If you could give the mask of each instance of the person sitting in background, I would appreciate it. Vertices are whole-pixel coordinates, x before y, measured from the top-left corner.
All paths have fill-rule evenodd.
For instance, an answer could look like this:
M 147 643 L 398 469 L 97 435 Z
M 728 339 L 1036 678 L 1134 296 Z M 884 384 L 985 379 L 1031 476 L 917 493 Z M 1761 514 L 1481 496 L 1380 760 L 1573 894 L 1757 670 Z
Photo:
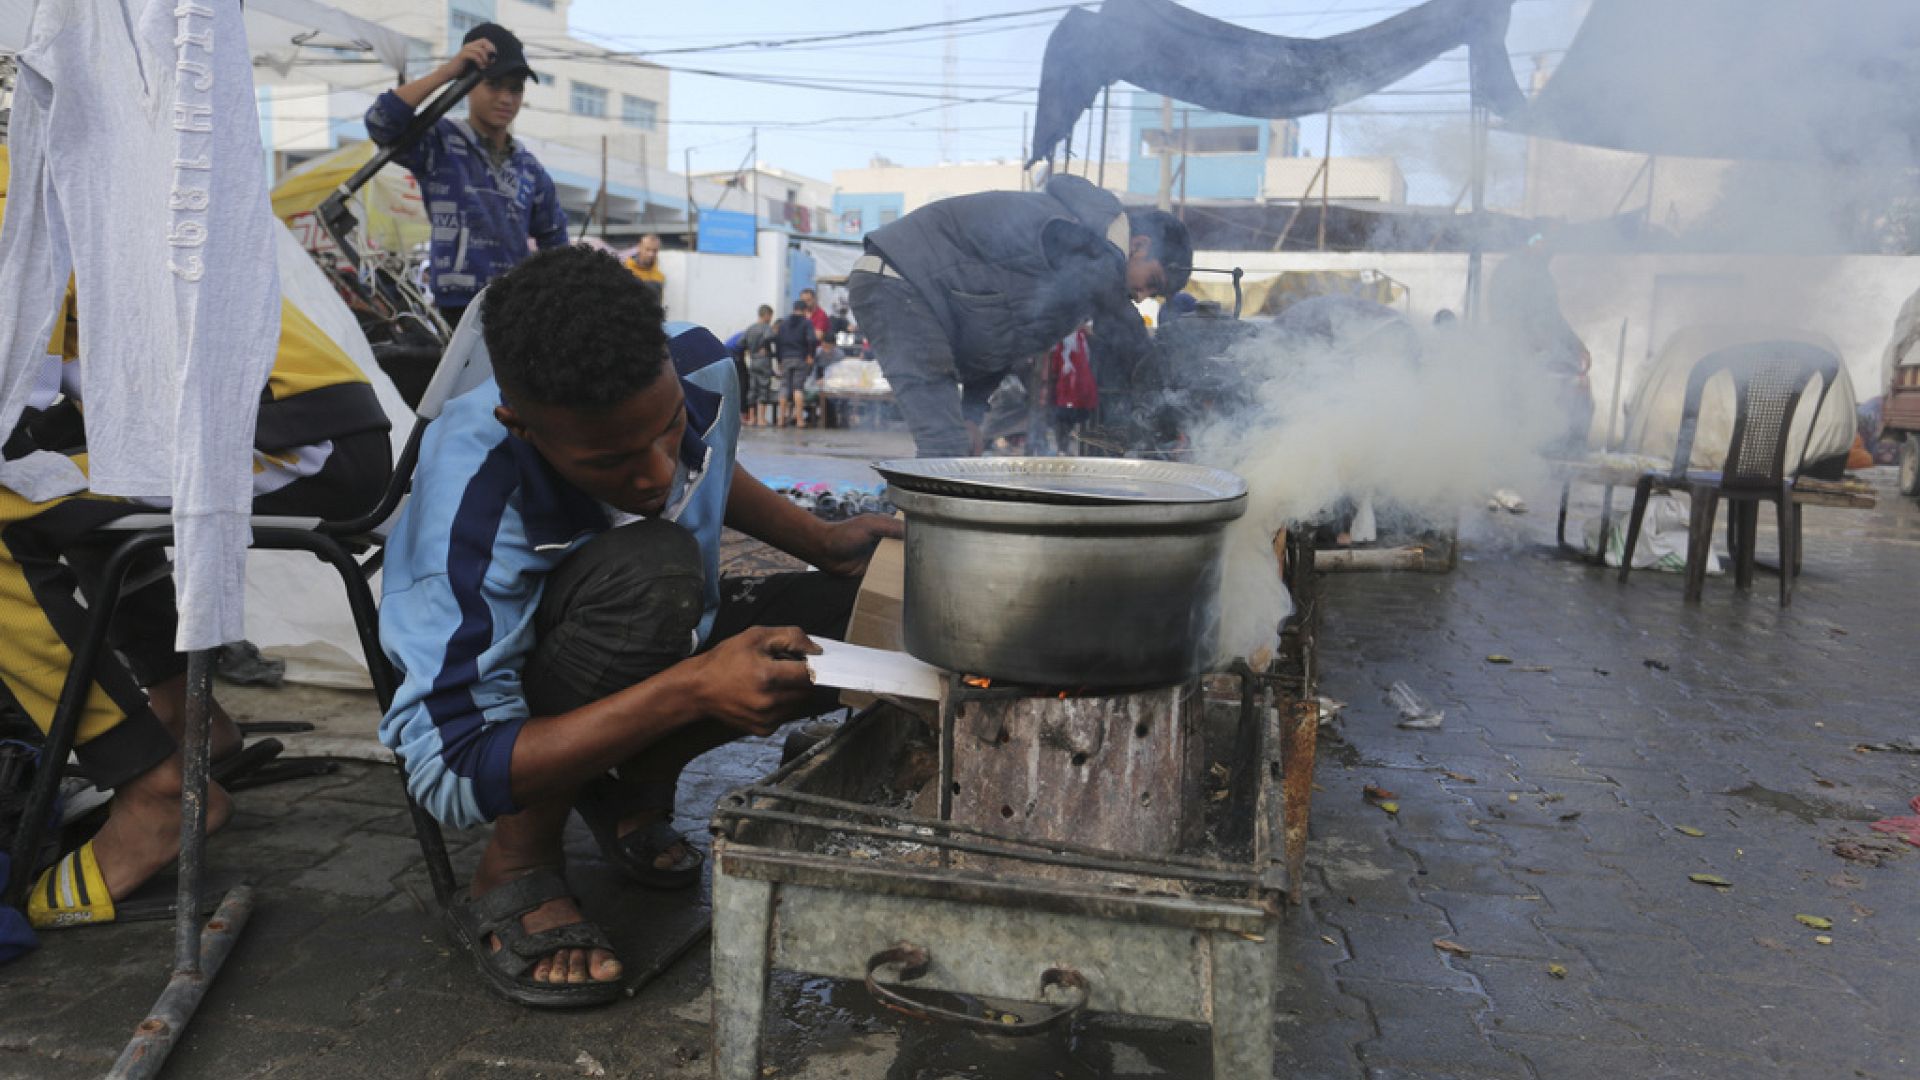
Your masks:
M 532 153 L 512 137 L 509 129 L 523 106 L 526 79 L 539 80 L 528 64 L 518 37 L 490 21 L 468 31 L 458 54 L 426 75 L 381 94 L 364 116 L 369 138 L 382 147 L 394 146 L 428 97 L 475 65 L 487 75 L 467 97 L 468 117 L 463 121 L 442 119 L 418 141 L 396 153 L 393 160 L 415 174 L 433 222 L 429 277 L 434 302 L 449 326 L 456 325 L 469 302 L 488 282 L 526 256 L 529 237 L 541 249 L 567 244 L 567 219 L 550 176 Z
M 29 897 L 28 918 L 39 929 L 116 921 L 123 901 L 174 859 L 179 849 L 182 764 L 178 746 L 185 714 L 186 656 L 174 651 L 176 611 L 172 581 L 163 575 L 152 584 L 122 597 L 81 716 L 75 751 L 82 773 L 102 791 L 113 791 L 107 822 L 92 839 L 62 857 L 38 880 Z M 276 359 L 258 399 L 253 470 L 255 513 L 346 520 L 370 511 L 386 487 L 391 469 L 390 423 L 366 377 L 347 353 L 290 301 L 282 299 Z M 46 733 L 88 621 L 84 599 L 93 595 L 113 541 L 100 541 L 96 530 L 126 515 L 153 512 L 153 505 L 84 493 L 38 502 L 0 486 L 0 674 L 0 693 Z M 70 292 L 49 347 L 48 368 L 20 423 L 4 442 L 9 458 L 39 449 L 66 454 L 86 469 L 83 370 L 92 361 L 81 348 L 87 298 Z M 278 747 L 270 741 L 244 748 L 234 719 L 213 703 L 207 812 L 210 832 L 227 822 L 231 802 L 218 782 L 263 763 Z M 0 217 L 10 170 L 6 148 L 0 146 Z M 151 565 L 135 569 L 165 569 L 157 554 Z
M 812 370 L 813 357 L 819 346 L 820 340 L 814 329 L 807 300 L 804 292 L 794 303 L 790 315 L 780 323 L 775 335 L 776 357 L 780 366 L 781 387 L 777 400 L 788 410 L 782 425 L 805 429 L 806 421 L 804 396 L 806 381 Z
M 379 735 L 398 757 L 413 797 L 439 820 L 460 828 L 494 822 L 471 885 L 450 912 L 493 991 L 523 1005 L 572 1007 L 619 998 L 621 966 L 602 932 L 583 916 L 561 874 L 563 826 L 577 808 L 614 866 L 650 888 L 687 888 L 700 881 L 701 854 L 671 827 L 677 777 L 689 760 L 715 746 L 833 706 L 815 693 L 804 657 L 819 650 L 807 635 L 843 636 L 861 575 L 878 539 L 903 535 L 898 521 L 871 514 L 829 525 L 768 489 L 736 463 L 737 390 L 723 345 L 701 327 L 665 323 L 656 299 L 611 256 L 579 246 L 538 253 L 497 281 L 485 296 L 484 335 L 495 378 L 451 402 L 426 434 L 412 494 L 387 548 L 379 632 L 402 681 Z M 723 523 L 821 569 L 749 579 L 719 577 Z

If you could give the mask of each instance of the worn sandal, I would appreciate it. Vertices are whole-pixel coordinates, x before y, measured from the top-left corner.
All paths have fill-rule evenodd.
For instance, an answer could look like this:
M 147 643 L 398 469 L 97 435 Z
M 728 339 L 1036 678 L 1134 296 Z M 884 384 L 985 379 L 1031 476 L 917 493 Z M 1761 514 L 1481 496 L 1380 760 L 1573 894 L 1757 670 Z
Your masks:
M 531 974 L 538 962 L 563 949 L 613 949 L 610 941 L 599 927 L 588 920 L 535 933 L 527 932 L 520 922 L 522 915 L 552 900 L 571 897 L 571 892 L 558 872 L 540 868 L 477 897 L 462 895 L 445 909 L 451 927 L 476 964 L 489 989 L 508 1001 L 531 1007 L 581 1007 L 607 1003 L 621 996 L 624 988 L 619 980 L 570 984 L 553 984 L 533 981 Z M 488 942 L 489 935 L 497 939 L 501 947 L 496 950 Z
M 93 845 L 91 841 L 60 858 L 34 885 L 29 898 L 27 913 L 30 925 L 36 929 L 53 929 L 112 922 L 116 920 L 115 906 L 99 868 Z
M 583 787 L 575 807 L 592 832 L 603 854 L 631 879 L 646 887 L 663 890 L 683 889 L 698 884 L 705 857 L 670 826 L 668 814 L 623 836 L 618 831 L 620 819 L 633 811 L 629 800 L 622 798 L 618 787 L 606 780 L 596 780 Z M 673 866 L 661 868 L 654 861 L 662 854 L 672 850 L 677 844 L 686 850 Z

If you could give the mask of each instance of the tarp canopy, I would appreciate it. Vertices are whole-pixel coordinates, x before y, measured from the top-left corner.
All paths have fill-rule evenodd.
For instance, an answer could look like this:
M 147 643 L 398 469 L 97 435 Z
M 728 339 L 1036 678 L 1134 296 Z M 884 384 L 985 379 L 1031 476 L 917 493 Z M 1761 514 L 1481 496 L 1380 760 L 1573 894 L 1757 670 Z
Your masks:
M 1843 164 L 1914 164 L 1920 117 L 1920 5 L 1910 0 L 1848 0 L 1828 6 L 1788 0 L 1596 0 L 1564 58 L 1525 112 L 1508 123 L 1512 130 L 1630 152 L 1697 157 L 1810 161 Z
M 1105 86 L 1119 80 L 1200 107 L 1240 116 L 1279 119 L 1324 112 L 1397 82 L 1454 47 L 1470 46 L 1472 86 L 1478 102 L 1506 115 L 1525 106 L 1504 45 L 1512 0 L 1432 0 L 1369 27 L 1323 39 L 1302 39 L 1266 34 L 1201 15 L 1168 0 L 1105 0 L 1098 12 L 1071 9 L 1051 33 L 1045 52 L 1030 164 L 1048 158 Z
M 301 46 L 356 50 L 370 53 L 398 73 L 404 73 L 412 38 L 314 0 L 248 0 L 243 10 L 249 46 L 256 66 L 263 64 L 286 72 Z M 35 0 L 0 0 L 0 52 L 20 52 L 25 46 Z
M 1736 345 L 1779 341 L 1813 345 L 1845 359 L 1831 340 L 1817 333 L 1788 327 L 1756 325 L 1704 324 L 1681 329 L 1670 336 L 1648 373 L 1639 382 L 1627 406 L 1627 433 L 1621 449 L 1670 462 L 1676 449 L 1689 377 L 1695 364 L 1712 353 Z M 1797 469 L 1794 447 L 1807 446 L 1801 465 L 1847 454 L 1855 435 L 1857 399 L 1844 361 L 1834 386 L 1828 392 L 1816 420 L 1813 415 L 1814 390 L 1803 396 L 1789 430 L 1788 470 Z M 1731 440 L 1736 399 L 1731 376 L 1723 371 L 1709 379 L 1703 390 L 1691 466 L 1703 470 L 1721 469 Z M 1815 426 L 1808 442 L 1809 423 Z
M 330 251 L 334 246 L 313 213 L 319 204 L 373 156 L 374 145 L 362 139 L 305 163 L 287 175 L 272 191 L 272 210 L 310 252 Z M 359 217 L 367 239 L 366 249 L 406 254 L 429 239 L 432 227 L 414 176 L 402 168 L 385 168 L 358 192 Z

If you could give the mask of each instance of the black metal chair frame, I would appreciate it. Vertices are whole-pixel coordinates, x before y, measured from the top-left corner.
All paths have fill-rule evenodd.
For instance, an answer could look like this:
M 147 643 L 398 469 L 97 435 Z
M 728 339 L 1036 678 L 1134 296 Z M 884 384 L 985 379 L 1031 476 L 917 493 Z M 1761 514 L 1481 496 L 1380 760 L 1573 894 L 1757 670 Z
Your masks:
M 203 932 L 205 831 L 211 651 L 190 654 L 184 763 L 182 841 L 178 865 L 175 964 L 170 982 L 109 1075 L 145 1078 L 158 1072 L 252 911 L 252 890 L 243 884 L 230 892 Z M 478 338 L 479 300 L 477 296 L 433 376 L 383 495 L 372 511 L 348 521 L 257 515 L 251 521 L 254 550 L 306 551 L 335 569 L 340 576 L 382 714 L 391 705 L 398 681 L 379 644 L 377 607 L 368 580 L 381 564 L 385 539 L 382 531 L 408 494 L 426 428 L 467 377 L 468 357 L 455 351 L 461 343 Z M 33 859 L 49 821 L 64 764 L 73 747 L 95 669 L 105 649 L 112 619 L 134 567 L 144 556 L 174 545 L 174 529 L 167 514 L 143 513 L 120 518 L 97 531 L 102 537 L 123 536 L 106 559 L 89 606 L 85 635 L 73 656 L 11 851 L 13 868 L 3 902 L 24 910 L 34 870 Z M 454 874 L 438 822 L 412 799 L 399 778 L 435 895 L 444 910 L 454 894 Z
M 1687 492 L 1690 497 L 1689 545 L 1685 571 L 1685 600 L 1695 603 L 1701 599 L 1718 502 L 1729 502 L 1728 534 L 1737 588 L 1748 589 L 1752 584 L 1760 502 L 1776 504 L 1780 542 L 1780 605 L 1790 605 L 1793 581 L 1801 566 L 1801 509 L 1793 500 L 1793 478 L 1786 465 L 1794 418 L 1809 383 L 1818 376 L 1820 384 L 1798 460 L 1803 460 L 1828 392 L 1837 378 L 1841 360 L 1821 347 L 1795 342 L 1762 342 L 1732 346 L 1707 355 L 1695 364 L 1689 376 L 1673 464 L 1668 473 L 1648 472 L 1638 479 L 1624 545 L 1620 581 L 1627 581 L 1647 505 L 1654 490 Z M 1734 380 L 1735 415 L 1724 465 L 1719 473 L 1690 469 L 1703 393 L 1708 381 L 1724 371 Z

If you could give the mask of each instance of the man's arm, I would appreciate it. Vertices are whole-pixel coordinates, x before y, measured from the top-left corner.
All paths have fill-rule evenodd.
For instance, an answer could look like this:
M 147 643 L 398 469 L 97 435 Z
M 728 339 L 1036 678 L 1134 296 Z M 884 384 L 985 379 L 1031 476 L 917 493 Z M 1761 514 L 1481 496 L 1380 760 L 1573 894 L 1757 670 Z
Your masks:
M 857 576 L 863 572 L 878 540 L 904 537 L 904 525 L 896 519 L 881 515 L 862 515 L 829 525 L 769 489 L 736 463 L 724 522 L 730 527 L 769 544 L 827 572 L 841 576 Z

